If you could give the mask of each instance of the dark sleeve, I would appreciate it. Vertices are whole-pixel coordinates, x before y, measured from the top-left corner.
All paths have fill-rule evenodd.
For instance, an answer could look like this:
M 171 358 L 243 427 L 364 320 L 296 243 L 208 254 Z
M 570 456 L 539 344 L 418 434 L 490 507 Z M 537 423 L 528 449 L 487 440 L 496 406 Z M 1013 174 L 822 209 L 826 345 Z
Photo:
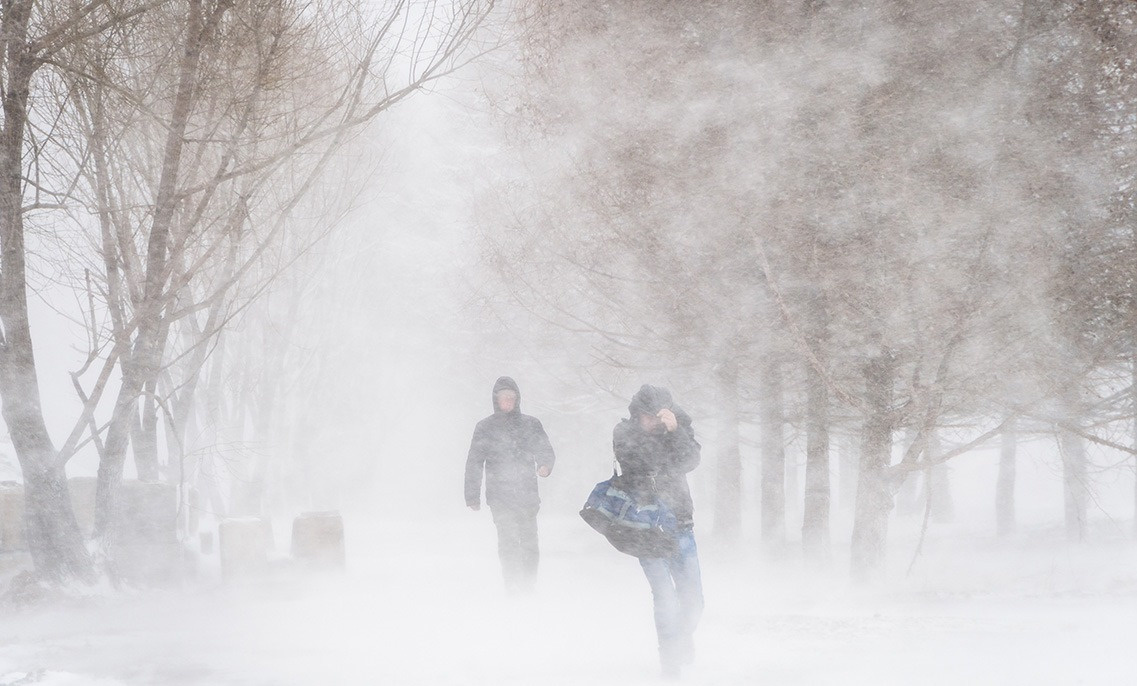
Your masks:
M 538 467 L 548 467 L 551 472 L 555 462 L 555 455 L 548 437 L 541 423 L 538 419 L 534 418 L 531 440 L 531 448 L 534 459 Z
M 671 467 L 675 472 L 684 473 L 692 471 L 699 465 L 701 457 L 701 447 L 695 438 L 691 418 L 680 410 L 676 411 L 678 423 L 676 430 L 670 433 L 669 440 L 672 448 L 671 453 L 672 462 Z
M 466 463 L 464 485 L 465 500 L 468 507 L 480 505 L 480 500 L 482 481 L 486 457 L 485 432 L 481 424 L 475 428 Z

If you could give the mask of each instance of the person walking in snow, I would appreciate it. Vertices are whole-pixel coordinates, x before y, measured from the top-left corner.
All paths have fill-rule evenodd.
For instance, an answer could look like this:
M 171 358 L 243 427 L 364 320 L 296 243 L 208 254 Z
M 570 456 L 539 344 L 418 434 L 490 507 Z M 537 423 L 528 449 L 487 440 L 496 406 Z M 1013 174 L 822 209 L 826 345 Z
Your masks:
M 539 419 L 520 412 L 520 390 L 512 378 L 503 376 L 493 385 L 492 399 L 494 412 L 476 425 L 468 454 L 465 471 L 465 500 L 468 507 L 476 511 L 480 510 L 483 471 L 485 475 L 485 499 L 490 509 L 498 533 L 498 549 L 505 586 L 510 593 L 531 590 L 535 582 L 539 559 L 537 516 L 540 502 L 536 476 L 549 477 L 556 459 L 551 444 Z
M 675 514 L 679 529 L 676 554 L 665 558 L 638 558 L 651 588 L 661 667 L 666 677 L 677 677 L 682 667 L 692 661 L 694 656 L 693 635 L 704 606 L 699 562 L 694 534 L 693 504 L 686 475 L 699 464 L 701 447 L 695 438 L 691 417 L 673 402 L 671 393 L 665 388 L 644 384 L 633 397 L 629 406 L 629 418 L 620 421 L 614 428 L 613 443 L 615 457 L 621 469 L 621 483 L 641 502 L 656 497 Z

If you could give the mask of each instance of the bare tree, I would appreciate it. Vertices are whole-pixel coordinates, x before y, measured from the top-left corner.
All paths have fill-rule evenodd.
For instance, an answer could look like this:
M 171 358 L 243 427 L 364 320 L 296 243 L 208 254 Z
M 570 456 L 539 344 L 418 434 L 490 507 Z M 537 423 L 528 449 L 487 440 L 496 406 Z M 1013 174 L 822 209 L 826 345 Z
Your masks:
M 1102 344 L 1118 331 L 1099 297 L 1103 280 L 1091 276 L 1097 263 L 1064 246 L 1098 243 L 1103 196 L 1095 176 L 1109 166 L 1086 119 L 1111 89 L 1095 87 L 1092 31 L 1119 27 L 1090 17 L 1105 6 L 995 4 L 976 11 L 955 2 L 927 7 L 884 1 L 850 11 L 834 5 L 734 4 L 685 12 L 668 3 L 607 5 L 536 2 L 523 41 L 528 68 L 519 107 L 539 142 L 541 188 L 523 187 L 508 229 L 525 240 L 510 242 L 489 231 L 488 256 L 550 278 L 513 284 L 515 301 L 565 329 L 593 337 L 610 367 L 676 365 L 695 377 L 732 358 L 738 362 L 740 396 L 761 402 L 766 456 L 762 526 L 775 533 L 784 517 L 784 427 L 801 426 L 807 435 L 806 517 L 801 535 L 811 550 L 824 549 L 828 519 L 828 436 L 836 431 L 862 434 L 853 558 L 856 577 L 871 578 L 883 559 L 896 487 L 909 476 L 922 472 L 929 506 L 947 495 L 945 461 L 997 435 L 1013 415 L 1055 404 L 1069 388 L 1102 388 L 1097 376 L 1117 347 Z M 1085 433 L 1085 402 L 1078 418 L 1058 417 L 1072 437 Z M 898 464 L 893 461 L 893 436 L 902 430 L 912 437 Z M 735 477 L 733 451 L 725 449 L 720 485 Z M 663 310 L 652 310 L 642 292 L 665 293 Z M 730 523 L 730 501 L 716 504 L 716 520 Z M 948 430 L 963 436 L 955 446 L 936 447 Z M 973 49 L 962 57 L 955 48 L 963 35 Z M 608 80 L 587 78 L 601 62 Z M 561 160 L 548 142 L 566 142 Z
M 102 0 L 85 4 L 7 2 L 3 12 L 4 82 L 3 162 L 7 181 L 0 192 L 4 342 L 0 357 L 0 393 L 25 477 L 32 545 L 38 570 L 52 576 L 85 575 L 91 570 L 67 498 L 64 467 L 86 439 L 101 450 L 96 528 L 105 539 L 112 533 L 118 485 L 132 439 L 141 478 L 158 479 L 157 436 L 160 414 L 185 418 L 198 373 L 218 334 L 297 254 L 282 251 L 281 236 L 294 232 L 305 237 L 289 245 L 303 252 L 335 224 L 303 223 L 293 214 L 342 145 L 377 116 L 478 53 L 477 32 L 494 2 L 459 1 L 443 6 L 396 2 L 379 7 L 321 5 L 315 10 L 284 0 L 199 0 L 118 3 Z M 73 375 L 83 410 L 60 450 L 54 449 L 43 420 L 27 313 L 25 217 L 29 210 L 64 210 L 82 204 L 95 224 L 75 216 L 76 224 L 93 232 L 56 232 L 56 248 L 77 257 L 85 276 L 77 279 L 91 304 L 83 310 L 91 331 L 89 360 Z M 35 87 L 57 94 L 54 111 L 29 115 L 29 95 Z M 109 419 L 97 419 L 100 401 L 110 392 L 116 396 Z M 110 381 L 115 368 L 123 372 L 117 387 Z
M 122 3 L 97 0 L 86 3 L 40 3 L 27 0 L 5 2 L 0 20 L 0 57 L 3 61 L 3 125 L 0 134 L 0 164 L 4 180 L 0 186 L 0 319 L 4 328 L 0 359 L 0 395 L 3 399 L 3 412 L 24 477 L 28 541 L 37 570 L 46 577 L 89 576 L 92 570 L 73 513 L 65 479 L 64 464 L 46 428 L 40 399 L 39 380 L 28 317 L 28 262 L 26 216 L 33 209 L 55 205 L 60 197 L 39 190 L 35 148 L 27 163 L 31 95 L 47 76 L 45 68 L 63 51 L 84 40 L 112 30 L 164 3 Z M 52 197 L 51 203 L 28 202 L 29 190 L 32 198 Z

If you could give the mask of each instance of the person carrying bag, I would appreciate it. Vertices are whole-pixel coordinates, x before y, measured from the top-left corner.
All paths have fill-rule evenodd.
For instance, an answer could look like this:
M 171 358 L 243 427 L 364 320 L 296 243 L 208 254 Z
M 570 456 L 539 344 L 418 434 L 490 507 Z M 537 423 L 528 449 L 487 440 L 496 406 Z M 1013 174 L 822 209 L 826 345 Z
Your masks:
M 613 433 L 614 456 L 620 471 L 613 478 L 596 486 L 580 515 L 607 537 L 617 549 L 637 557 L 651 587 L 662 671 L 666 677 L 678 677 L 682 666 L 692 662 L 694 654 L 693 634 L 704 607 L 701 574 L 694 535 L 693 505 L 686 475 L 699 464 L 701 447 L 695 439 L 691 418 L 675 404 L 668 389 L 644 384 L 634 396 L 629 406 L 629 417 L 617 423 Z M 668 531 L 668 517 L 674 520 L 674 532 Z
M 675 514 L 653 493 L 645 500 L 636 500 L 623 482 L 614 463 L 612 478 L 597 484 L 589 496 L 580 514 L 591 527 L 606 537 L 610 544 L 620 552 L 637 557 L 669 557 L 674 555 L 678 548 L 678 526 Z

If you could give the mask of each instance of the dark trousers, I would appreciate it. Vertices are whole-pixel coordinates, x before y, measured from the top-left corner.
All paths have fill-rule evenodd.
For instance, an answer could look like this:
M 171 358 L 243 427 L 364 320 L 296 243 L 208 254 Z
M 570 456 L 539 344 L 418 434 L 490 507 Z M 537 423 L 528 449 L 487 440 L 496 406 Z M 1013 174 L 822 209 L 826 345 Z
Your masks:
M 500 506 L 490 508 L 498 535 L 498 550 L 506 589 L 510 592 L 522 592 L 531 590 L 535 583 L 539 560 L 537 521 L 537 510 L 533 508 L 509 508 Z

